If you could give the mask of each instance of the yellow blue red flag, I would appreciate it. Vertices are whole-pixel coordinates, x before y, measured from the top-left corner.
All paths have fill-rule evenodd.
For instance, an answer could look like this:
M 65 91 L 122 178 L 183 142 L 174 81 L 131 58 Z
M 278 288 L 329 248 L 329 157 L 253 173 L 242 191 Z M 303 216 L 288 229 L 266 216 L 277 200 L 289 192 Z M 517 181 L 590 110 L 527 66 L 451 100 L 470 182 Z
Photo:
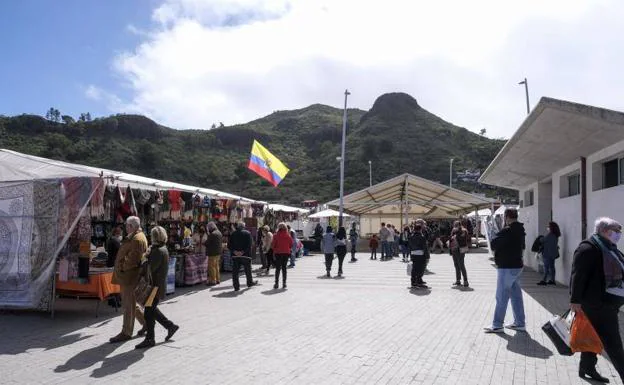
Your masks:
M 263 146 L 258 141 L 254 140 L 249 161 L 248 168 L 253 171 L 276 187 L 285 177 L 289 170 L 282 162 Z

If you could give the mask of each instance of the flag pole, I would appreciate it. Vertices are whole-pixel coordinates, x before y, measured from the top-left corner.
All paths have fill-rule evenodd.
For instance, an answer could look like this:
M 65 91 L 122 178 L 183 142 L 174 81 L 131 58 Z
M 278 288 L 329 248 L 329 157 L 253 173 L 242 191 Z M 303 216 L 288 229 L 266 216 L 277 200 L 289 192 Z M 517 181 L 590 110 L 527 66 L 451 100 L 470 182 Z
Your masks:
M 343 227 L 344 195 L 344 179 L 345 157 L 346 128 L 347 122 L 347 98 L 350 94 L 348 90 L 345 90 L 344 95 L 345 95 L 343 117 L 342 135 L 342 139 L 340 167 L 340 194 L 339 217 L 339 227 Z

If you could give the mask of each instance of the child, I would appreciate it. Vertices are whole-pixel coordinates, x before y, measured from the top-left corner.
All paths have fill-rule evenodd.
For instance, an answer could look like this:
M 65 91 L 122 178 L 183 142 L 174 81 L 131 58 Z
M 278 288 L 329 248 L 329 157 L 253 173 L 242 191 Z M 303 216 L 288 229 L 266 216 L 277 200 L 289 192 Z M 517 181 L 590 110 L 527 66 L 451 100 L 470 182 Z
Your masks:
M 379 243 L 376 234 L 373 234 L 369 242 L 369 246 L 371 251 L 371 256 L 370 258 L 371 260 L 375 259 L 376 261 L 377 257 L 376 256 L 377 250 Z

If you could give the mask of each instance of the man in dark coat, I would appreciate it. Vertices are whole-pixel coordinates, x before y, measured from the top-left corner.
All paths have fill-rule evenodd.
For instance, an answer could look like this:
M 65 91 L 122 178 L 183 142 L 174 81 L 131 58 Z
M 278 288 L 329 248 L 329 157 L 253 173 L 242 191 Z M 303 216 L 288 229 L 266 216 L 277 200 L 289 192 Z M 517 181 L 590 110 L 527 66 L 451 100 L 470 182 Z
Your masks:
M 237 224 L 236 229 L 229 237 L 228 248 L 230 250 L 232 257 L 232 278 L 234 290 L 240 291 L 239 276 L 240 265 L 244 267 L 248 287 L 255 286 L 258 282 L 252 280 L 251 261 L 251 251 L 253 240 L 250 232 L 245 229 L 245 224 L 241 222 Z

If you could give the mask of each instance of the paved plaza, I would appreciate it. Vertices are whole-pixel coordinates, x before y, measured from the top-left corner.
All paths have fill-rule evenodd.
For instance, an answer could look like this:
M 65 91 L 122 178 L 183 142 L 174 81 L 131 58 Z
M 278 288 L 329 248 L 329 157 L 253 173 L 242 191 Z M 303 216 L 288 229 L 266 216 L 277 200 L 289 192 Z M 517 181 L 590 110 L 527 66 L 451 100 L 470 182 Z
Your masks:
M 213 289 L 202 285 L 178 289 L 161 307 L 162 311 L 181 327 L 172 340 L 145 351 L 133 350 L 140 339 L 117 345 L 108 344 L 107 340 L 121 330 L 121 315 L 108 306 L 102 306 L 99 317 L 95 319 L 95 302 L 91 300 L 59 299 L 55 319 L 43 314 L 23 313 L 0 314 L 0 384 L 82 384 L 104 382 L 112 384 L 166 383 L 177 384 L 547 384 L 587 384 L 577 376 L 578 357 L 561 357 L 539 327 L 553 314 L 567 308 L 567 287 L 539 287 L 534 284 L 540 279 L 535 272 L 525 272 L 523 280 L 528 333 L 508 331 L 502 335 L 485 335 L 481 328 L 490 324 L 494 308 L 495 272 L 489 253 L 467 254 L 466 259 L 471 288 L 462 290 L 451 288 L 455 273 L 450 255 L 432 254 L 429 274 L 424 277 L 433 290 L 410 290 L 405 264 L 397 260 L 384 262 L 369 260 L 367 255 L 360 254 L 358 263 L 345 263 L 345 277 L 324 279 L 323 257 L 319 255 L 299 259 L 296 268 L 288 270 L 288 290 L 273 290 L 273 273 L 268 277 L 259 276 L 260 285 L 234 293 L 229 279 Z M 616 384 L 621 384 L 614 369 L 604 358 L 600 358 L 598 370 Z M 163 341 L 165 331 L 157 325 L 157 341 Z

